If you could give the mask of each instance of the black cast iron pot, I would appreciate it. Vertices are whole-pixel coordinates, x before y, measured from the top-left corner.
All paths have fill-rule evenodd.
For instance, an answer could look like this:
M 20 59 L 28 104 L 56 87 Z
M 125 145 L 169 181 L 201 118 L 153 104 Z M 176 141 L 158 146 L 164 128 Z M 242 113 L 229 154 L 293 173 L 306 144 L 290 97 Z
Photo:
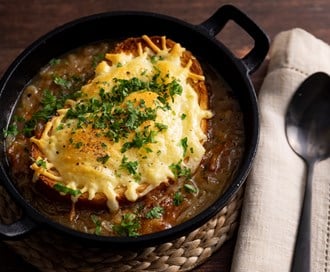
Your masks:
M 190 50 L 196 56 L 216 69 L 238 97 L 244 114 L 244 119 L 246 139 L 246 149 L 243 160 L 232 182 L 224 193 L 207 209 L 192 219 L 170 229 L 156 233 L 137 237 L 104 237 L 78 232 L 51 221 L 30 205 L 22 196 L 10 180 L 10 166 L 6 160 L 5 145 L 3 135 L 0 141 L 1 145 L 0 179 L 2 184 L 22 209 L 23 213 L 22 218 L 10 225 L 0 224 L 0 238 L 5 239 L 16 239 L 39 228 L 46 228 L 80 241 L 105 245 L 130 247 L 151 245 L 171 240 L 187 234 L 205 223 L 219 212 L 239 189 L 245 181 L 250 170 L 257 148 L 259 133 L 258 105 L 255 92 L 249 76 L 263 61 L 269 49 L 269 41 L 266 34 L 249 18 L 236 8 L 230 5 L 226 5 L 219 8 L 210 18 L 198 25 L 192 25 L 178 19 L 158 14 L 141 12 L 109 12 L 85 17 L 66 24 L 50 32 L 36 41 L 17 57 L 5 73 L 0 82 L 0 130 L 6 129 L 10 120 L 15 105 L 19 98 L 23 88 L 34 75 L 38 73 L 39 69 L 52 59 L 72 49 L 91 42 L 102 40 L 118 40 L 133 36 L 150 35 L 166 35 Z M 232 20 L 254 39 L 254 46 L 248 54 L 241 59 L 236 57 L 220 42 L 215 37 L 222 29 L 229 20 Z

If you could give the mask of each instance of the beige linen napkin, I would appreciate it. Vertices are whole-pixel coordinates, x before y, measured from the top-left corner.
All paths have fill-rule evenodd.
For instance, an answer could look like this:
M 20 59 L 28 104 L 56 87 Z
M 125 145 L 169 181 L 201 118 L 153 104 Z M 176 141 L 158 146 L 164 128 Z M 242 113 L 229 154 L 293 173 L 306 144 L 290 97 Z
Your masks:
M 296 28 L 277 34 L 270 49 L 270 61 L 267 74 L 261 88 L 259 95 L 260 117 L 261 126 L 259 147 L 253 168 L 246 184 L 240 225 L 232 265 L 231 272 L 283 272 L 290 271 L 291 260 L 293 252 L 296 232 L 303 197 L 306 169 L 304 162 L 290 148 L 285 137 L 284 122 L 284 117 L 289 100 L 297 88 L 308 75 L 318 71 L 330 72 L 330 47 L 325 43 L 303 29 Z M 330 271 L 329 253 L 330 249 L 330 159 L 316 164 L 313 177 L 312 238 L 312 271 L 319 272 Z

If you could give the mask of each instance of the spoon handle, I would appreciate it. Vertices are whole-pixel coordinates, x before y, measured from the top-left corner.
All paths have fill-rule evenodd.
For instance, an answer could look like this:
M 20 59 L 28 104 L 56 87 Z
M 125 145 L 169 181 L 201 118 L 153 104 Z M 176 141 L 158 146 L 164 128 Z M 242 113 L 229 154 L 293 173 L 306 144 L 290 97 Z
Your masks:
M 311 238 L 311 215 L 312 193 L 312 179 L 314 166 L 314 162 L 307 162 L 307 175 L 306 184 L 303 203 L 298 230 L 296 238 L 295 248 L 291 266 L 291 272 L 311 272 L 310 265 L 310 260 L 311 256 L 310 252 L 311 242 L 310 244 Z

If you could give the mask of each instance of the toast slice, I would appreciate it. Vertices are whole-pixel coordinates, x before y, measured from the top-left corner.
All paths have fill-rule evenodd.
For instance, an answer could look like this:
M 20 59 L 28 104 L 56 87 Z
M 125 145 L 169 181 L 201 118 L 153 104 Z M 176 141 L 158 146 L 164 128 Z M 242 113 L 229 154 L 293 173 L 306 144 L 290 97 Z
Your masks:
M 176 42 L 163 36 L 154 36 L 150 37 L 143 35 L 145 36 L 129 38 L 117 44 L 112 52 L 106 55 L 107 61 L 111 64 L 111 55 L 121 53 L 133 54 L 135 56 L 141 55 L 143 51 L 147 49 L 155 53 L 156 53 L 165 48 L 172 50 L 178 45 Z M 208 91 L 204 79 L 203 71 L 201 65 L 191 52 L 187 50 L 184 50 L 180 58 L 182 67 L 190 66 L 189 71 L 188 83 L 198 95 L 198 102 L 201 108 L 201 109 L 208 110 Z M 96 192 L 91 199 L 88 192 L 83 192 L 76 195 L 74 194 L 76 193 L 69 190 L 60 190 L 61 195 L 89 205 L 98 206 L 106 206 L 108 202 L 107 196 L 101 192 Z M 58 190 L 57 181 L 49 176 L 41 173 L 39 173 L 33 177 L 44 185 L 52 190 Z M 31 167 L 34 171 L 36 169 L 38 160 L 43 159 L 46 157 L 38 147 L 39 146 L 33 143 L 32 146 L 31 153 L 34 163 Z M 136 191 L 139 197 L 146 194 L 156 187 L 146 183 L 140 183 Z M 125 195 L 125 188 L 119 186 L 119 187 L 115 189 L 117 196 L 117 200 L 119 203 L 128 201 Z M 201 121 L 200 125 L 202 130 L 206 135 L 207 129 L 207 120 L 206 118 Z M 53 173 L 56 173 L 56 169 L 52 169 Z

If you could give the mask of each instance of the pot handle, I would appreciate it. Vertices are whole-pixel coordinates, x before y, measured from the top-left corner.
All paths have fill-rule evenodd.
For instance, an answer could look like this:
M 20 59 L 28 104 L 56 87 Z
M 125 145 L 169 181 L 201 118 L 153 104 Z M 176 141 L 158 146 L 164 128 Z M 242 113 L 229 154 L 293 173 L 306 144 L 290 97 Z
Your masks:
M 262 29 L 261 29 L 245 14 L 241 11 L 235 7 L 231 5 L 224 5 L 217 10 L 211 17 L 199 25 L 201 27 L 207 31 L 210 36 L 215 37 L 223 28 L 229 20 L 232 20 L 241 27 L 251 36 L 254 41 L 254 46 L 249 53 L 248 53 L 241 59 L 246 68 L 248 73 L 252 73 L 258 68 L 265 58 L 269 49 L 269 39 Z
M 0 239 L 3 240 L 12 240 L 21 238 L 24 235 L 28 233 L 37 226 L 35 222 L 31 221 L 31 219 L 27 216 L 23 216 L 22 218 L 15 222 L 11 224 L 6 224 L 0 223 Z

